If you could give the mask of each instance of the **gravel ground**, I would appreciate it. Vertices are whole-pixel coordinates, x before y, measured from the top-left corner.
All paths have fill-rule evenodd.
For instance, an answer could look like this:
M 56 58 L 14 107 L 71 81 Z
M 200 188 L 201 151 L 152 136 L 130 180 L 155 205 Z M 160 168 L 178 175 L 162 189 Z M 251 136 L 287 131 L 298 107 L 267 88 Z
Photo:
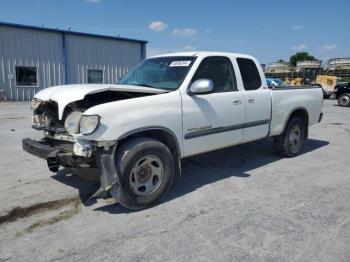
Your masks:
M 325 101 L 323 122 L 310 128 L 310 138 L 306 143 L 302 154 L 292 159 L 282 159 L 274 153 L 271 138 L 194 157 L 183 161 L 183 177 L 175 183 L 163 202 L 152 208 L 137 212 L 129 212 L 108 198 L 89 203 L 86 198 L 99 186 L 95 183 L 85 181 L 65 170 L 55 174 L 49 172 L 44 161 L 21 151 L 21 139 L 25 137 L 40 137 L 41 133 L 30 129 L 29 103 L 0 103 L 0 261 L 164 261 L 345 261 L 350 262 L 350 108 L 337 107 L 335 101 Z

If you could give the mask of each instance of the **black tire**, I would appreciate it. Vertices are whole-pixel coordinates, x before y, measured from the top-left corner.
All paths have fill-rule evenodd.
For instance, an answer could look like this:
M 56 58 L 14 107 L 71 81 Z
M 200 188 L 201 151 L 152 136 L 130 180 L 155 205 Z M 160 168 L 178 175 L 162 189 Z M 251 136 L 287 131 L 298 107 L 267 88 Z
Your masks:
M 338 98 L 338 102 L 339 106 L 348 107 L 350 106 L 350 94 L 348 93 L 345 93 L 341 94 Z
M 324 99 L 330 99 L 331 95 L 325 93 L 324 95 Z
M 157 203 L 170 187 L 174 178 L 175 168 L 175 163 L 174 158 L 168 147 L 162 143 L 154 139 L 148 138 L 134 138 L 121 145 L 120 149 L 117 149 L 115 162 L 117 171 L 121 179 L 121 185 L 115 184 L 109 191 L 112 196 L 123 206 L 130 209 L 137 210 L 149 207 Z M 150 155 L 158 158 L 162 163 L 164 171 L 162 177 L 162 181 L 156 189 L 155 191 L 145 196 L 141 196 L 134 192 L 135 190 L 131 184 L 130 179 L 134 179 L 134 177 L 131 178 L 133 169 L 140 159 L 144 157 L 150 156 Z
M 305 125 L 302 119 L 298 117 L 292 117 L 288 122 L 285 130 L 280 136 L 276 136 L 274 139 L 274 145 L 277 152 L 279 154 L 283 157 L 293 157 L 299 154 L 303 145 L 305 139 L 306 133 Z M 293 141 L 290 140 L 290 135 L 292 131 L 293 133 L 295 127 L 299 128 L 300 132 L 300 140 L 296 146 L 293 139 Z

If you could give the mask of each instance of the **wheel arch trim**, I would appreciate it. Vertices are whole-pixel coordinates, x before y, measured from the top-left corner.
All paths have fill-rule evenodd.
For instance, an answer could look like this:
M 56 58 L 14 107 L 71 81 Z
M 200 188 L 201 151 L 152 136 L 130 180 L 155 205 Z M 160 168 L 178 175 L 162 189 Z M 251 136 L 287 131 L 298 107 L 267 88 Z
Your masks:
M 136 128 L 128 131 L 121 135 L 117 140 L 118 141 L 124 140 L 125 139 L 130 136 L 138 134 L 143 132 L 152 131 L 160 131 L 165 132 L 170 135 L 175 143 L 179 156 L 179 158 L 182 154 L 180 144 L 177 137 L 173 131 L 166 127 L 160 126 L 148 126 L 146 127 Z
M 161 131 L 166 133 L 171 136 L 174 143 L 175 143 L 176 149 L 176 155 L 174 155 L 175 166 L 176 168 L 175 172 L 176 176 L 181 177 L 182 170 L 181 169 L 181 162 L 180 160 L 182 156 L 182 152 L 179 141 L 177 137 L 173 131 L 166 127 L 162 126 L 145 126 L 147 127 L 143 127 L 130 130 L 127 132 L 121 135 L 117 140 L 118 142 L 127 138 L 134 135 L 141 134 L 144 132 L 153 131 Z
M 291 117 L 294 113 L 298 111 L 302 111 L 306 114 L 307 118 L 306 121 L 307 119 L 307 127 L 309 123 L 309 114 L 306 108 L 304 107 L 295 107 L 297 108 L 293 108 L 289 113 L 287 117 L 285 122 L 284 123 L 283 128 L 281 133 L 282 135 L 285 131 L 287 125 Z M 306 131 L 307 133 L 307 130 Z

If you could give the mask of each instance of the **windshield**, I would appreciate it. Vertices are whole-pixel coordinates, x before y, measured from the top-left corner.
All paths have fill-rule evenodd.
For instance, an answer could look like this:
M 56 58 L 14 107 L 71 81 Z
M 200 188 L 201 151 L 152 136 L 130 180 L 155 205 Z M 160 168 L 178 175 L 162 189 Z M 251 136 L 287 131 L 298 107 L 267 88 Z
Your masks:
M 196 58 L 187 56 L 185 57 L 163 57 L 146 59 L 138 65 L 119 81 L 119 84 L 124 85 L 129 85 L 142 86 L 160 89 L 167 90 L 171 91 L 176 89 L 180 86 L 187 74 L 189 70 Z

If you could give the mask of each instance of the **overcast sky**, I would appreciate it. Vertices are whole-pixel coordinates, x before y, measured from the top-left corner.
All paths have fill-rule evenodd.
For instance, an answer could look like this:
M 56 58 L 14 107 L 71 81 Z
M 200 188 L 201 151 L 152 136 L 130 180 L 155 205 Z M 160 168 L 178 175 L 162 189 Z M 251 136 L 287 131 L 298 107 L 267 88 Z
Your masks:
M 274 0 L 268 1 L 251 0 L 239 1 L 197 1 L 183 0 L 169 1 L 165 0 L 157 1 L 150 0 L 144 1 L 88 0 L 0 0 L 0 21 L 49 27 L 64 29 L 70 27 L 75 31 L 112 35 L 120 34 L 120 36 L 141 39 L 149 41 L 147 50 L 148 56 L 165 52 L 188 50 L 204 50 L 227 51 L 252 54 L 258 58 L 262 64 L 281 59 L 288 60 L 290 55 L 298 51 L 306 51 L 320 59 L 326 59 L 334 57 L 350 57 L 350 1 L 344 0 L 320 1 L 295 0 L 291 1 Z

